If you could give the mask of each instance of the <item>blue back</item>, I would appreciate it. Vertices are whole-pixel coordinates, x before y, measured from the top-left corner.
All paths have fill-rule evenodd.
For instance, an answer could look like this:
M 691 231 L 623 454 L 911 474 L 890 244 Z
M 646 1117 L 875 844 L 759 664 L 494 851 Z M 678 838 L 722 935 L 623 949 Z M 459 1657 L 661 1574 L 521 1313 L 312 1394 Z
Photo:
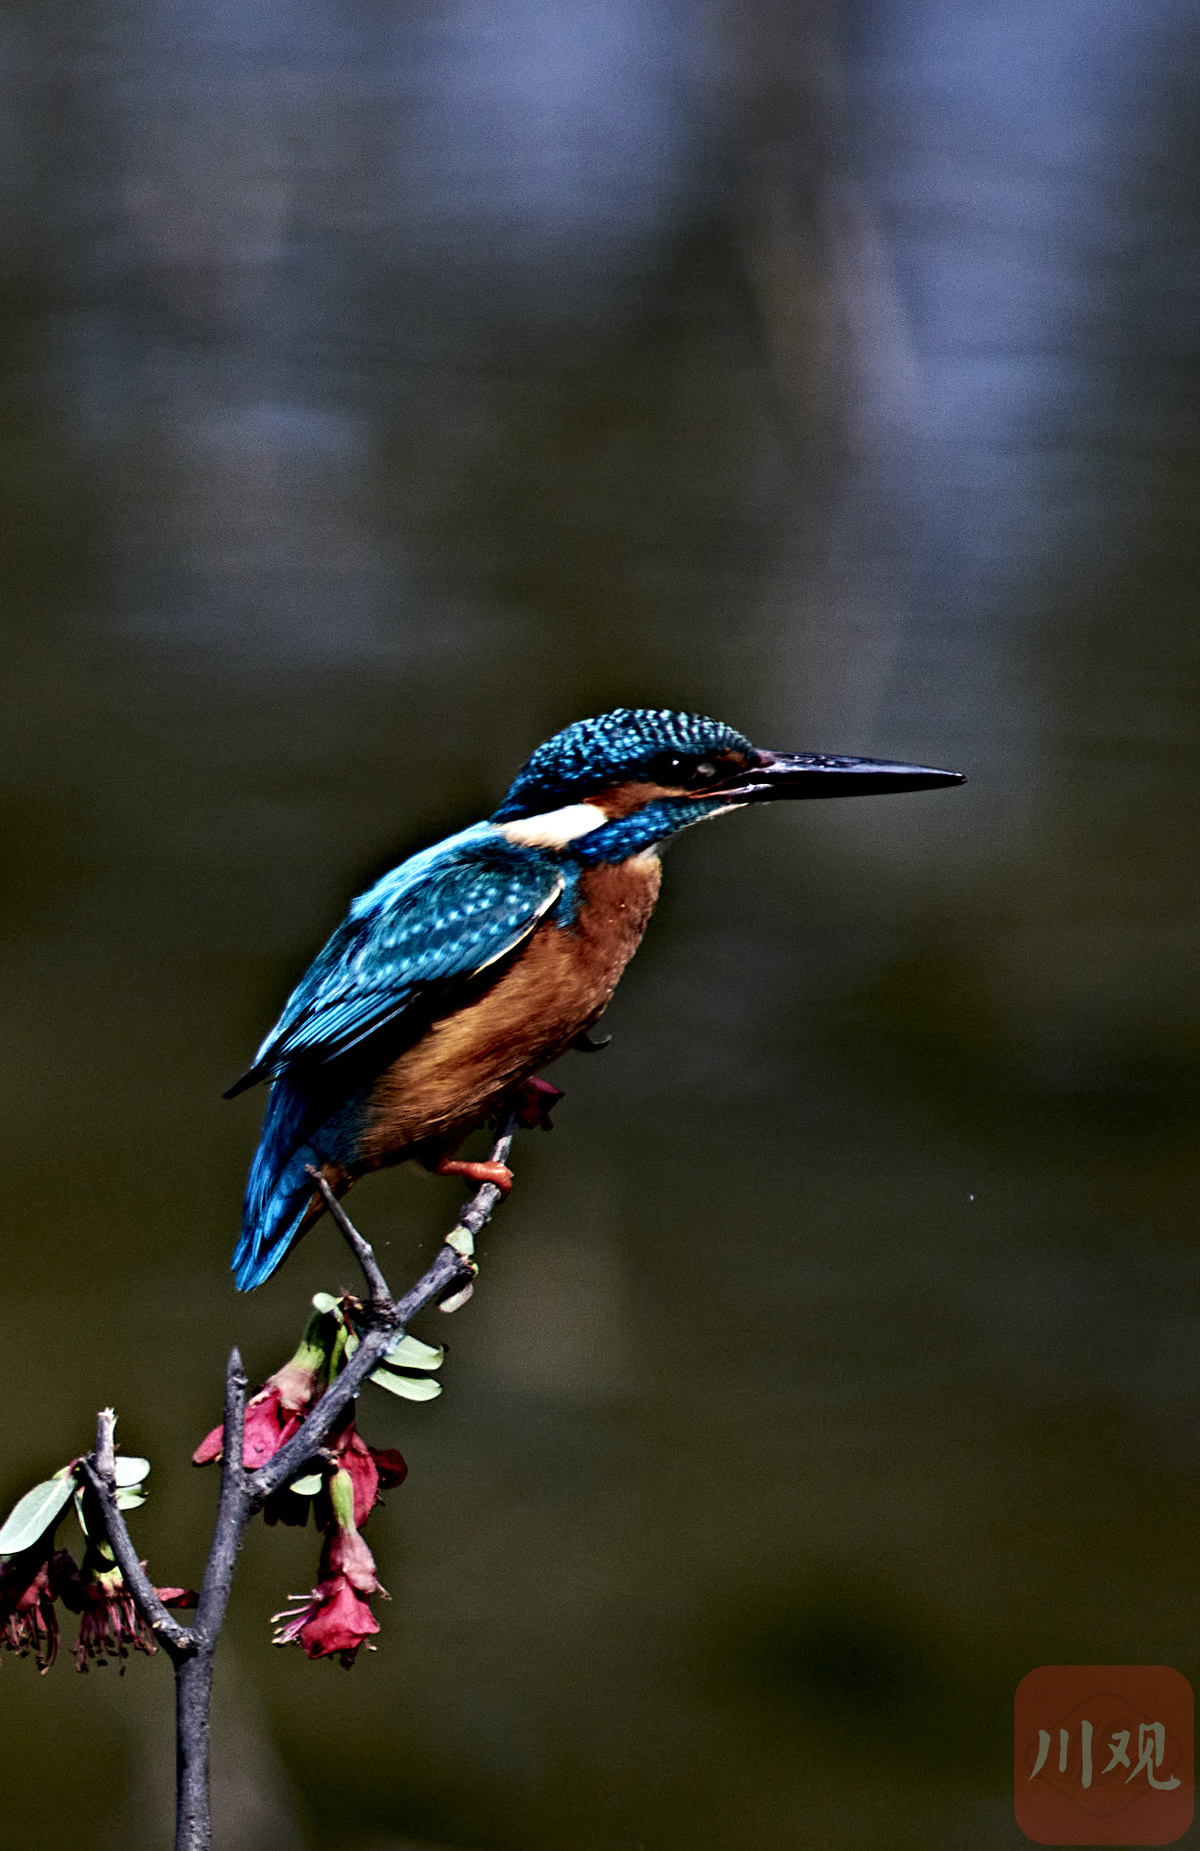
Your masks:
M 675 766 L 709 753 L 753 750 L 741 734 L 717 721 L 663 710 L 620 709 L 595 719 L 576 722 L 538 748 L 517 776 L 491 822 L 477 825 L 405 861 L 359 898 L 297 986 L 250 1068 L 231 1093 L 270 1075 L 274 1082 L 247 1190 L 242 1233 L 233 1259 L 237 1284 L 247 1290 L 269 1276 L 297 1238 L 314 1191 L 305 1167 L 331 1161 L 353 1167 L 373 1081 L 436 1015 L 452 1005 L 455 987 L 512 953 L 544 918 L 566 927 L 574 920 L 579 875 L 586 866 L 625 859 L 686 825 L 729 806 L 727 799 L 657 797 L 632 814 L 596 829 L 557 850 L 509 842 L 501 825 L 576 803 L 633 780 L 671 784 Z

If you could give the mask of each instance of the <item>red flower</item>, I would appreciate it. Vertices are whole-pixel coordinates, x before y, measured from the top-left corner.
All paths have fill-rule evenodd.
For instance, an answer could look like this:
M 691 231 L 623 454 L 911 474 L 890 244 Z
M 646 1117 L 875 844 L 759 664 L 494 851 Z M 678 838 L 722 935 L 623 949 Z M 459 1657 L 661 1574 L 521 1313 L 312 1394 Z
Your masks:
M 373 1555 L 357 1531 L 354 1519 L 357 1488 L 349 1470 L 339 1469 L 330 1481 L 329 1494 L 334 1519 L 322 1551 L 318 1585 L 309 1596 L 294 1596 L 301 1605 L 273 1616 L 278 1628 L 275 1644 L 299 1643 L 309 1657 L 334 1656 L 348 1669 L 367 1638 L 380 1630 L 366 1597 L 373 1592 L 389 1597 L 376 1578 Z
M 407 1475 L 407 1464 L 396 1449 L 379 1449 L 369 1446 L 356 1431 L 352 1407 L 345 1417 L 345 1426 L 328 1441 L 326 1456 L 333 1453 L 340 1468 L 347 1472 L 353 1485 L 355 1527 L 360 1526 L 376 1503 L 380 1502 L 379 1492 L 397 1487 Z M 310 1506 L 308 1497 L 294 1495 L 286 1488 L 271 1495 L 263 1504 L 263 1518 L 268 1525 L 282 1524 L 303 1527 L 307 1524 Z M 327 1484 L 316 1497 L 314 1513 L 318 1528 L 329 1530 L 333 1520 Z
M 248 1401 L 245 1412 L 243 1456 L 245 1467 L 253 1471 L 267 1463 L 298 1429 L 311 1405 L 318 1397 L 318 1386 L 326 1361 L 324 1349 L 311 1343 L 306 1337 L 292 1359 L 268 1379 L 261 1390 Z M 216 1426 L 193 1452 L 193 1463 L 203 1465 L 221 1458 L 223 1443 L 223 1426 Z
M 67 1579 L 78 1574 L 67 1551 L 49 1554 L 52 1530 L 31 1548 L 0 1564 L 0 1646 L 23 1658 L 32 1651 L 40 1673 L 48 1670 L 57 1656 L 59 1629 L 54 1603 Z
M 77 1595 L 81 1615 L 79 1633 L 74 1653 L 77 1670 L 87 1672 L 90 1661 L 103 1666 L 110 1657 L 117 1657 L 122 1676 L 130 1648 L 151 1656 L 157 1649 L 153 1635 L 138 1610 L 119 1570 L 114 1568 L 100 1572 L 81 1586 Z M 198 1598 L 193 1591 L 175 1588 L 156 1589 L 164 1605 L 194 1607 Z
M 406 1462 L 396 1449 L 378 1449 L 370 1447 L 358 1434 L 352 1414 L 342 1432 L 332 1438 L 330 1445 L 340 1469 L 349 1474 L 353 1488 L 353 1524 L 359 1528 L 379 1500 L 379 1491 L 393 1488 L 402 1483 L 407 1474 Z

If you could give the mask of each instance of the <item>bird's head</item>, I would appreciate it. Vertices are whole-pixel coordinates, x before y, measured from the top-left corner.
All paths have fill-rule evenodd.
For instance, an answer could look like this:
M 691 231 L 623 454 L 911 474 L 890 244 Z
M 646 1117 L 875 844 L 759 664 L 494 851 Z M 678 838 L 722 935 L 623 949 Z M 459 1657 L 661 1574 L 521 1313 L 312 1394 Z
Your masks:
M 588 861 L 617 860 L 649 847 L 692 823 L 742 805 L 778 799 L 843 796 L 934 788 L 964 782 L 962 773 L 886 761 L 817 755 L 786 755 L 763 750 L 725 723 L 700 716 L 653 709 L 618 709 L 597 718 L 578 721 L 540 746 L 521 769 L 492 820 L 513 841 L 536 847 L 572 849 Z

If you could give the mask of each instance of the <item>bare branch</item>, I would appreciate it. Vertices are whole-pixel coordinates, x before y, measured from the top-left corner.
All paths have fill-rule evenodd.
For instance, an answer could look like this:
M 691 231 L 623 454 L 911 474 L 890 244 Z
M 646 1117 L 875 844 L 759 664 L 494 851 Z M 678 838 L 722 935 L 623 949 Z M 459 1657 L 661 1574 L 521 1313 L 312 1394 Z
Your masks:
M 250 1513 L 246 1492 L 246 1477 L 243 1451 L 247 1379 L 239 1352 L 235 1346 L 227 1362 L 223 1438 L 221 1487 L 213 1541 L 199 1598 L 194 1634 L 202 1644 L 216 1639 L 227 1603 L 235 1560 Z
M 460 1215 L 458 1226 L 473 1236 L 477 1235 L 487 1223 L 503 1196 L 501 1191 L 495 1184 L 485 1183 L 477 1190 Z M 519 1116 L 513 1108 L 502 1123 L 497 1140 L 490 1155 L 490 1161 L 506 1165 Z
M 461 1229 L 473 1237 L 483 1228 L 504 1196 L 497 1186 L 486 1182 L 475 1192 L 429 1269 L 405 1295 L 394 1301 L 371 1252 L 371 1262 L 387 1300 L 389 1316 L 387 1325 L 368 1331 L 345 1368 L 315 1406 L 296 1434 L 257 1472 L 246 1481 L 252 1510 L 298 1475 L 323 1444 L 343 1412 L 393 1342 L 397 1329 L 402 1330 L 419 1311 L 447 1296 L 455 1286 L 468 1284 L 476 1274 L 470 1258 L 451 1242 Z M 508 1115 L 490 1157 L 492 1161 L 504 1162 L 509 1154 L 517 1118 L 514 1111 Z
M 394 1310 L 390 1289 L 376 1260 L 373 1249 L 353 1224 L 323 1174 L 315 1166 L 309 1165 L 305 1167 L 325 1201 L 327 1209 L 355 1254 L 368 1284 L 372 1311 L 377 1319 L 394 1326 Z
M 106 1482 L 111 1481 L 115 1484 L 115 1434 L 116 1416 L 114 1408 L 101 1409 L 97 1417 L 97 1434 L 95 1455 L 97 1471 Z
M 83 1471 L 100 1507 L 107 1537 L 125 1583 L 139 1611 L 158 1638 L 175 1656 L 195 1651 L 196 1643 L 192 1631 L 178 1622 L 164 1606 L 140 1561 L 117 1502 L 113 1460 L 113 1428 L 116 1420 L 109 1408 L 98 1416 L 96 1453 L 81 1461 Z M 106 1461 L 104 1475 L 100 1469 L 100 1460 Z
M 453 1249 L 443 1244 L 432 1266 L 404 1298 L 394 1303 L 395 1323 L 368 1331 L 347 1365 L 324 1393 L 295 1435 L 261 1468 L 246 1481 L 252 1510 L 259 1507 L 269 1495 L 289 1483 L 318 1451 L 369 1374 L 379 1365 L 397 1332 L 416 1312 L 438 1299 L 455 1281 L 474 1277 L 470 1262 Z

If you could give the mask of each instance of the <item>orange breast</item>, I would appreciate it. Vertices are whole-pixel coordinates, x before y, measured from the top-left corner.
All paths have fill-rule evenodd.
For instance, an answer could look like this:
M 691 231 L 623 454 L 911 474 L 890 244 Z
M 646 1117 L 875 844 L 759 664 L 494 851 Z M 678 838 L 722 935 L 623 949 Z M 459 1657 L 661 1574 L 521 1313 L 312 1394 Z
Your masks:
M 399 1161 L 425 1140 L 453 1141 L 481 1122 L 509 1091 L 562 1052 L 600 1016 L 644 932 L 658 894 L 661 870 L 657 856 L 637 856 L 622 864 L 588 870 L 582 875 L 576 924 L 565 928 L 544 921 L 491 985 L 465 1005 L 439 1019 L 381 1075 L 372 1092 L 369 1118 L 360 1141 L 358 1169 L 370 1169 Z

